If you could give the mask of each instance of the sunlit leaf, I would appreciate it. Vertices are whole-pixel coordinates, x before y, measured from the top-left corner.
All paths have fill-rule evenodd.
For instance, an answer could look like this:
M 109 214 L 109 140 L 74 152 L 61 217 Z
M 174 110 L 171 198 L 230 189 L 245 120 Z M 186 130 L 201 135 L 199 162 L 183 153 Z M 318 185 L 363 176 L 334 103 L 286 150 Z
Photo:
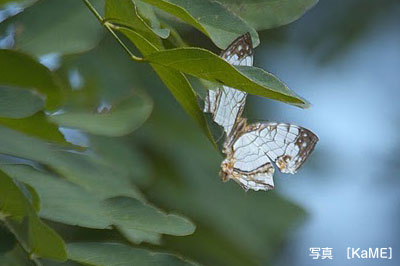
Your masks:
M 307 102 L 298 96 L 273 75 L 259 68 L 244 66 L 239 66 L 235 67 L 231 65 L 223 59 L 207 50 L 199 48 L 178 48 L 168 50 L 155 52 L 146 56 L 146 59 L 155 64 L 159 64 L 166 67 L 172 68 L 197 77 L 216 82 L 222 83 L 231 87 L 245 91 L 249 93 L 297 105 L 304 108 L 308 106 Z
M 50 53 L 57 53 L 66 54 L 83 52 L 94 47 L 98 42 L 102 35 L 102 30 L 101 26 L 92 15 L 81 0 L 71 0 L 67 1 L 59 0 L 43 0 L 28 8 L 19 14 L 8 19 L 0 25 L 0 33 L 5 32 L 10 25 L 14 25 L 16 33 L 16 41 L 15 48 L 38 56 Z M 103 0 L 90 0 L 98 8 L 102 6 Z
M 134 248 L 120 244 L 114 243 L 71 243 L 67 245 L 69 259 L 93 266 L 107 266 L 111 265 L 126 266 L 138 265 L 143 266 L 151 266 L 155 265 L 162 266 L 172 266 L 195 265 L 170 254 L 154 252 L 142 249 Z
M 46 108 L 53 109 L 58 106 L 59 106 L 62 99 L 61 90 L 53 74 L 44 66 L 28 55 L 18 52 L 10 50 L 4 50 L 0 49 L 0 85 L 5 85 L 13 87 L 27 88 L 38 91 L 40 93 L 46 96 Z
M 318 2 L 318 0 L 281 0 L 277 1 L 265 0 L 248 0 L 244 1 L 232 0 L 217 0 L 230 10 L 241 17 L 257 30 L 263 30 L 272 28 L 287 24 L 297 19 Z
M 59 114 L 50 116 L 49 119 L 61 126 L 80 129 L 89 133 L 108 136 L 118 136 L 125 135 L 130 133 L 142 125 L 149 116 L 153 107 L 151 99 L 145 95 L 141 94 L 137 94 L 111 107 L 105 107 L 105 110 L 67 110 L 66 112 Z
M 238 16 L 225 9 L 222 5 L 215 1 L 193 0 L 189 1 L 185 0 L 142 0 L 181 19 L 187 23 L 195 27 L 209 37 L 219 48 L 224 49 L 236 38 L 250 31 L 253 40 L 254 46 L 258 45 L 259 41 L 257 32 Z

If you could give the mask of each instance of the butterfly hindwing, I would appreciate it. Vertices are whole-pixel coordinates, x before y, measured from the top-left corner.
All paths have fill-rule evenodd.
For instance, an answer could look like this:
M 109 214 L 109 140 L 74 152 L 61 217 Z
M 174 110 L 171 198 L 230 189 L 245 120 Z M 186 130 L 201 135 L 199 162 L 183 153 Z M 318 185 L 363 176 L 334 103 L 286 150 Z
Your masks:
M 267 190 L 273 188 L 273 182 L 272 178 L 274 171 L 271 161 L 274 162 L 281 172 L 294 174 L 306 160 L 317 142 L 318 138 L 314 133 L 304 128 L 292 124 L 264 122 L 265 123 L 257 123 L 246 126 L 238 135 L 225 152 L 232 163 L 234 175 L 238 181 L 247 189 L 262 190 Z

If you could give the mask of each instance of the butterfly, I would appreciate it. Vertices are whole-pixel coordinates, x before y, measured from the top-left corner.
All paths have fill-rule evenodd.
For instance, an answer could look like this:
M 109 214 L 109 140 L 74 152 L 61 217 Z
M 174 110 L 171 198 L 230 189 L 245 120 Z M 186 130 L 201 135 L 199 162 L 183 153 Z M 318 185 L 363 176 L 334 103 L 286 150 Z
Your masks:
M 220 175 L 223 181 L 233 180 L 246 190 L 270 190 L 274 188 L 273 176 L 275 169 L 273 163 L 277 166 L 282 173 L 294 174 L 306 161 L 318 141 L 318 137 L 309 130 L 293 124 L 269 122 L 261 122 L 250 124 L 242 116 L 246 101 L 247 93 L 224 85 L 216 90 L 208 90 L 205 100 L 204 111 L 212 114 L 212 118 L 217 124 L 223 127 L 226 137 L 223 147 L 223 152 L 226 156 L 221 165 Z M 223 51 L 220 56 L 232 65 L 238 65 L 253 66 L 253 48 L 250 34 L 246 33 L 231 43 L 228 48 Z

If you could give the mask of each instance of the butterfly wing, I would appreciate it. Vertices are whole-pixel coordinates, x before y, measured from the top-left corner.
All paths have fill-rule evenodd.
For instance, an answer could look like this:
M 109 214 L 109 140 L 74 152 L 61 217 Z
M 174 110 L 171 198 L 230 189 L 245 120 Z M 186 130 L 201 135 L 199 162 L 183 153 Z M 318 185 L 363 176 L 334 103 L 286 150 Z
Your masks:
M 284 123 L 257 123 L 248 127 L 248 130 L 257 132 L 260 137 L 257 143 L 262 150 L 278 167 L 282 173 L 286 173 L 295 174 L 297 171 L 304 163 L 310 155 L 319 139 L 314 133 L 307 129 L 296 125 Z
M 277 165 L 281 172 L 294 174 L 304 163 L 309 156 L 318 140 L 317 136 L 309 130 L 295 125 L 283 123 L 257 123 L 247 126 L 229 146 L 225 151 L 227 156 L 222 166 L 223 172 L 225 168 L 226 176 L 233 179 L 246 189 L 261 190 L 268 190 L 274 187 L 273 180 L 274 168 L 271 161 Z
M 226 86 L 222 86 L 222 88 L 215 90 L 208 90 L 205 102 L 204 112 L 208 112 L 211 113 L 215 122 L 223 127 L 228 136 L 231 132 L 233 127 L 243 111 L 247 94 L 245 92 Z M 225 50 L 221 53 L 221 57 L 231 64 L 234 65 L 238 65 L 253 66 L 253 49 L 250 35 L 247 33 L 237 39 Z

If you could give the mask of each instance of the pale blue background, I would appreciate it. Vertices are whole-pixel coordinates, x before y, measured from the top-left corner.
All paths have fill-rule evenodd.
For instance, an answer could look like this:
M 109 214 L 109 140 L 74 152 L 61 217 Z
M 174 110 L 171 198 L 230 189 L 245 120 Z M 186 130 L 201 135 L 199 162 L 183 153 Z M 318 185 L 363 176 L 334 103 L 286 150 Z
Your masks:
M 314 104 L 309 111 L 259 98 L 251 98 L 257 107 L 252 110 L 255 118 L 296 123 L 312 130 L 321 138 L 311 160 L 296 176 L 278 174 L 275 179 L 277 191 L 302 206 L 309 215 L 291 234 L 280 257 L 276 264 L 301 266 L 318 265 L 400 265 L 400 242 L 399 238 L 400 210 L 400 59 L 400 18 L 399 5 L 395 3 L 372 17 L 369 25 L 364 25 L 361 33 L 343 48 L 338 40 L 341 33 L 349 31 L 353 25 L 336 28 L 331 25 L 343 19 L 344 9 L 347 13 L 355 1 L 321 1 L 321 2 L 301 20 L 280 30 L 286 33 L 283 41 L 276 41 L 257 47 L 255 64 L 274 73 L 298 93 Z M 346 247 L 390 247 L 394 249 L 393 260 L 346 260 Z M 309 256 L 309 247 L 332 247 L 334 257 L 332 261 L 312 260 Z M 365 11 L 354 9 L 352 21 L 357 22 L 359 14 Z M 267 42 L 270 38 L 266 32 L 261 35 Z M 310 37 L 315 37 L 310 46 Z

